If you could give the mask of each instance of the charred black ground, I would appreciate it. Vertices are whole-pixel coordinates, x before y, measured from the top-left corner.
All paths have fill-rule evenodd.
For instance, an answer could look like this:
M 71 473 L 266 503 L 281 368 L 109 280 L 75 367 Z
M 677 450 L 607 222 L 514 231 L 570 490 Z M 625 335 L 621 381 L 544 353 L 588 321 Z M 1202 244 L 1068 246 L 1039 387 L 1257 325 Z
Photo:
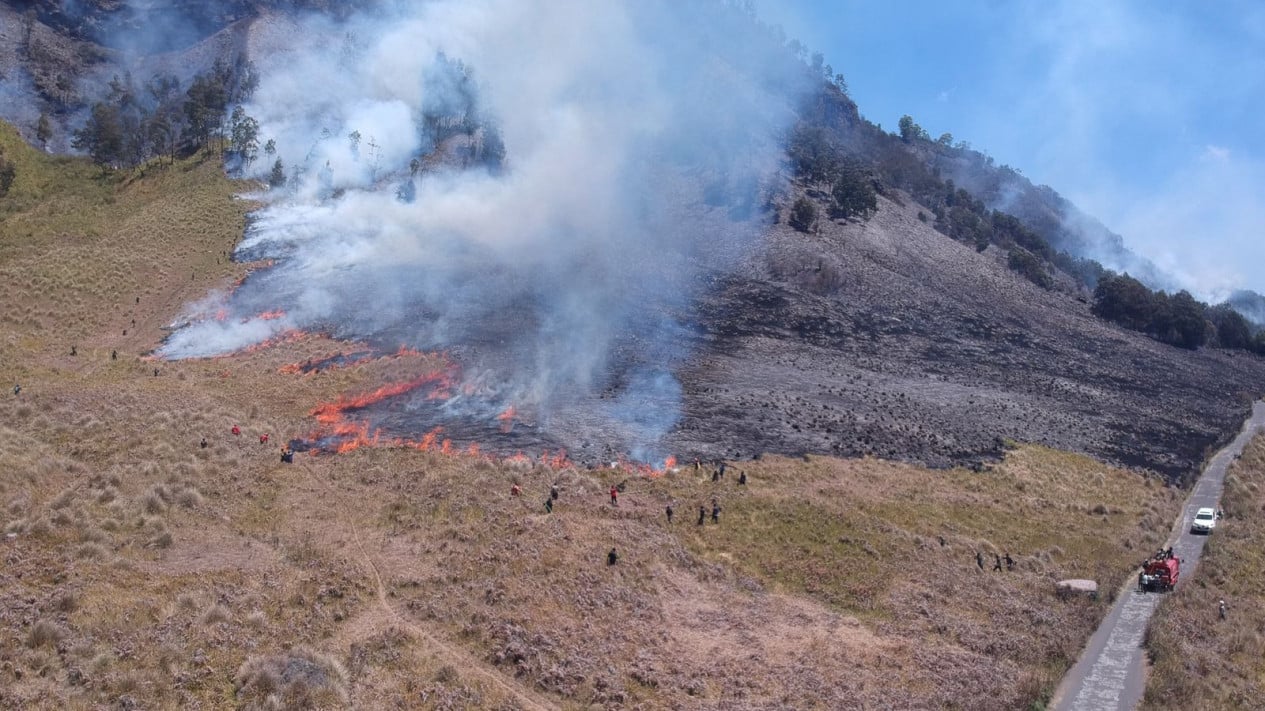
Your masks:
M 819 234 L 808 235 L 778 225 L 767 234 L 766 249 L 741 274 L 719 281 L 700 306 L 699 321 L 704 330 L 697 357 L 683 374 L 688 408 L 672 440 L 678 451 L 705 456 L 741 457 L 760 452 L 866 455 L 915 461 L 938 467 L 974 463 L 997 456 L 1009 440 L 1085 452 L 1108 461 L 1152 469 L 1175 481 L 1192 475 L 1209 449 L 1236 431 L 1265 384 L 1265 360 L 1244 353 L 1209 349 L 1187 352 L 1111 326 L 1091 315 L 1086 297 L 1040 289 L 1010 272 L 994 249 L 981 254 L 928 228 L 917 217 L 918 208 L 882 200 L 879 214 L 869 223 L 823 222 Z

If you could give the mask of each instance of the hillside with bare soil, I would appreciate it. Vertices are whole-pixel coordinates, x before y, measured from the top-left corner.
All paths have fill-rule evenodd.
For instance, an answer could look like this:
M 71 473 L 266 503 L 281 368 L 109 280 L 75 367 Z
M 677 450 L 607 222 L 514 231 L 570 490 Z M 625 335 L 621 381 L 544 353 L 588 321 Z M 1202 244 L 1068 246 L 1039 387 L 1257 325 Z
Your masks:
M 1094 627 L 1106 601 L 1060 600 L 1051 593 L 1055 579 L 1092 576 L 1113 590 L 1137 558 L 1158 545 L 1178 508 L 1180 493 L 1154 477 L 1039 446 L 1019 445 L 994 466 L 933 470 L 884 458 L 767 457 L 730 462 L 723 479 L 690 465 L 652 476 L 631 467 L 599 468 L 380 444 L 337 455 L 299 454 L 291 465 L 279 461 L 278 444 L 311 432 L 315 407 L 434 368 L 437 355 L 408 352 L 335 361 L 304 374 L 302 364 L 364 347 L 309 333 L 222 358 L 162 362 L 148 357 L 185 304 L 264 265 L 228 261 L 249 209 L 213 159 L 185 161 L 139 174 L 113 174 L 30 150 L 6 127 L 0 139 L 19 176 L 3 207 L 0 282 L 4 303 L 3 375 L 22 387 L 0 399 L 0 600 L 0 704 L 16 708 L 166 707 L 655 708 L 1021 708 L 1044 699 Z M 803 386 L 791 380 L 804 353 L 826 353 L 824 342 L 806 338 L 797 352 L 753 363 L 741 382 L 757 381 L 773 402 L 801 402 Z M 861 249 L 852 233 L 871 235 L 875 256 L 924 234 L 916 229 L 888 235 L 878 228 L 908 216 L 886 203 L 873 223 L 825 234 L 840 249 Z M 895 376 L 840 340 L 829 359 L 838 375 L 816 381 L 827 389 L 861 392 L 865 384 L 849 378 L 856 360 L 870 378 Z M 726 286 L 731 308 L 705 312 L 755 349 L 757 320 L 734 315 L 736 283 Z M 720 337 L 699 358 L 738 359 L 743 351 Z M 780 431 L 801 432 L 813 420 L 792 409 Z M 993 289 L 1024 288 L 988 271 Z M 806 238 L 774 232 L 772 248 Z M 778 323 L 784 326 L 808 306 L 792 305 Z M 552 484 L 560 490 L 550 513 L 543 505 Z M 991 568 L 1004 555 L 1014 558 L 1013 570 Z

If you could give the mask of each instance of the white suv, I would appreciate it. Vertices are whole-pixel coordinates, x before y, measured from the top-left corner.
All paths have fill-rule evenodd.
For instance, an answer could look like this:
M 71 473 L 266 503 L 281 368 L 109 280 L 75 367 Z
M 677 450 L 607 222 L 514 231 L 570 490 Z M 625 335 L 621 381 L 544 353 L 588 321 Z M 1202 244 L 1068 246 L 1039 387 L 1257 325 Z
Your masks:
M 1214 508 L 1201 508 L 1197 510 L 1191 526 L 1191 533 L 1209 533 L 1216 527 L 1216 514 Z

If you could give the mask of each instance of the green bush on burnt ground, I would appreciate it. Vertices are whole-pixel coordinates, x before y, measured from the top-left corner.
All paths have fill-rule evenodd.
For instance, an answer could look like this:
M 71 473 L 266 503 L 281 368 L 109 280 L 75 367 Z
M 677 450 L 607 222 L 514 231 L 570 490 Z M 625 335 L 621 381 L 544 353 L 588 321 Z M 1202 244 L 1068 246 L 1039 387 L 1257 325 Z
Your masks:
M 1141 708 L 1153 711 L 1172 709 L 1258 709 L 1265 694 L 1265 576 L 1265 521 L 1260 514 L 1265 505 L 1265 438 L 1258 436 L 1230 469 L 1222 502 L 1226 515 L 1208 541 L 1198 567 L 1175 592 L 1162 601 L 1148 629 L 1146 646 L 1153 666 Z M 1227 618 L 1223 621 L 1218 614 L 1218 600 L 1227 601 Z
M 807 198 L 801 197 L 794 202 L 788 222 L 790 226 L 799 231 L 804 232 L 810 232 L 816 223 L 817 217 L 817 209 L 813 202 Z

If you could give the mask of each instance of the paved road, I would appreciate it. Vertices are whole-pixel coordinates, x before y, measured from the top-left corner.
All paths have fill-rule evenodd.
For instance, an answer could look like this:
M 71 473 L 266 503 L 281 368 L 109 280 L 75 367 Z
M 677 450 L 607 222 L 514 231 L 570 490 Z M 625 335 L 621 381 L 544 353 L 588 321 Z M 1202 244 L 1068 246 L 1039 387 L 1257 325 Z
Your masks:
M 1137 592 L 1132 578 L 1076 663 L 1061 682 L 1049 707 L 1057 711 L 1126 711 L 1135 708 L 1141 699 L 1145 686 L 1143 639 L 1148 622 L 1163 594 Z M 1195 512 L 1200 507 L 1217 507 L 1228 465 L 1242 450 L 1253 435 L 1265 428 L 1265 402 L 1256 402 L 1253 408 L 1252 415 L 1234 441 L 1216 454 L 1206 468 L 1185 503 L 1182 516 L 1170 535 L 1175 555 L 1182 560 L 1181 580 L 1185 580 L 1193 573 L 1207 537 L 1193 535 L 1188 531 Z

